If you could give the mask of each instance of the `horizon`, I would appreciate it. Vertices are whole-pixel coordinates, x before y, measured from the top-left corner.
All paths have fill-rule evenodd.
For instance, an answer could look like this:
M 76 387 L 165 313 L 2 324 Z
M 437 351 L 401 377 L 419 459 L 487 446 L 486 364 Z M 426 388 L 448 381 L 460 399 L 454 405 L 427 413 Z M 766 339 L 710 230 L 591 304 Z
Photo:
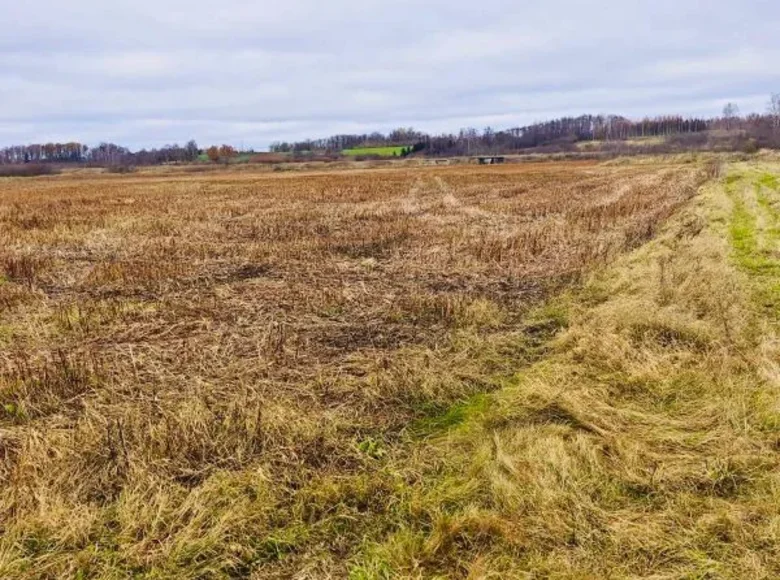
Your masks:
M 215 8 L 199 0 L 158 5 L 145 0 L 79 9 L 45 0 L 35 5 L 13 5 L 6 9 L 15 25 L 0 41 L 0 93 L 8 106 L 0 112 L 0 146 L 49 142 L 116 143 L 137 151 L 195 139 L 201 145 L 219 143 L 244 144 L 245 149 L 266 150 L 273 141 L 291 141 L 410 127 L 430 134 L 453 133 L 464 127 L 506 129 L 588 111 L 619 114 L 632 119 L 665 115 L 715 118 L 727 102 L 737 103 L 743 115 L 764 112 L 770 93 L 780 91 L 780 72 L 774 64 L 780 54 L 780 42 L 775 33 L 780 22 L 780 6 L 761 0 L 752 0 L 747 7 L 717 2 L 702 16 L 692 0 L 654 2 L 631 6 L 608 0 L 598 10 L 562 0 L 542 6 L 524 8 L 503 0 L 480 3 L 434 1 L 422 6 L 403 0 L 389 4 L 370 0 L 358 6 L 339 0 L 325 6 L 302 0 L 283 6 L 259 7 L 235 0 Z
M 457 135 L 461 130 L 476 130 L 479 135 L 484 134 L 487 129 L 491 129 L 497 133 L 507 132 L 516 129 L 531 127 L 566 118 L 575 119 L 586 116 L 599 117 L 616 117 L 635 123 L 645 120 L 657 120 L 665 118 L 671 118 L 711 120 L 721 119 L 723 115 L 685 115 L 674 113 L 663 113 L 656 115 L 631 116 L 609 113 L 582 113 L 575 115 L 571 115 L 535 120 L 527 125 L 516 125 L 509 127 L 461 127 L 456 130 L 447 130 L 437 133 L 422 131 L 412 126 L 396 126 L 381 130 L 368 129 L 352 133 L 338 133 L 327 135 L 308 136 L 298 141 L 286 141 L 282 139 L 274 141 L 260 148 L 234 143 L 227 143 L 220 141 L 205 143 L 198 143 L 196 139 L 191 138 L 168 142 L 153 147 L 126 148 L 132 153 L 161 148 L 178 146 L 183 147 L 193 140 L 201 151 L 212 146 L 228 145 L 233 146 L 240 145 L 235 149 L 239 151 L 260 153 L 267 152 L 274 144 L 324 140 L 341 135 L 369 135 L 377 133 L 387 136 L 394 130 L 405 129 L 416 131 L 431 137 Z M 91 150 L 96 148 L 103 144 L 126 147 L 126 144 L 105 140 L 93 143 L 88 143 L 74 139 L 66 139 L 59 141 L 33 141 L 25 143 L 0 144 L 0 149 L 19 146 L 23 147 L 37 145 L 75 143 L 86 147 Z M 745 118 L 752 114 L 770 114 L 765 111 L 744 112 L 738 107 L 736 118 Z M 732 102 L 725 104 L 737 104 Z

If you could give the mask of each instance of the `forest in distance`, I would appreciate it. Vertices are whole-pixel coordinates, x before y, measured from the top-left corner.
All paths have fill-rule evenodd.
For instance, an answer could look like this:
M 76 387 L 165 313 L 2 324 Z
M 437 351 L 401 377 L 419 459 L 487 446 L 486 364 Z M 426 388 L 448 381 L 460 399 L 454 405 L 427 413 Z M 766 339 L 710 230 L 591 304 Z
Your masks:
M 104 142 L 94 147 L 78 142 L 17 145 L 0 148 L 0 166 L 36 165 L 39 173 L 54 172 L 41 166 L 79 164 L 100 167 L 124 167 L 203 162 L 208 163 L 246 161 L 274 162 L 312 159 L 337 160 L 362 149 L 367 153 L 357 158 L 422 156 L 443 157 L 528 153 L 597 152 L 612 154 L 662 153 L 688 151 L 739 151 L 751 153 L 763 148 L 780 149 L 780 93 L 770 95 L 766 113 L 741 115 L 737 105 L 729 102 L 718 117 L 706 118 L 673 115 L 650 117 L 634 120 L 618 115 L 586 115 L 559 118 L 504 130 L 467 128 L 451 133 L 433 135 L 410 128 L 398 128 L 386 133 L 344 134 L 293 142 L 278 141 L 271 143 L 265 156 L 253 150 L 244 151 L 226 144 L 200 148 L 196 141 L 134 151 L 122 145 Z M 379 150 L 387 150 L 387 155 L 375 155 Z

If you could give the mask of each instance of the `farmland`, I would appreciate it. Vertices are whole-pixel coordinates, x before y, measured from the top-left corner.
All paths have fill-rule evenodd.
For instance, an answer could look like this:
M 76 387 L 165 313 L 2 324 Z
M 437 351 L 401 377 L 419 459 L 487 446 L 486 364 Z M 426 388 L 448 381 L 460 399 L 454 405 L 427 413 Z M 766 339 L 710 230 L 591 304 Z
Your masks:
M 638 164 L 544 163 L 483 168 L 466 166 L 285 173 L 224 171 L 199 174 L 70 175 L 0 180 L 0 577 L 304 577 L 517 577 L 532 569 L 554 576 L 724 574 L 749 569 L 753 578 L 779 574 L 776 446 L 780 433 L 775 382 L 778 194 L 775 167 L 734 166 L 719 182 L 713 165 L 658 162 Z
M 342 150 L 342 154 L 346 156 L 374 156 L 387 157 L 400 156 L 402 152 L 406 147 L 404 146 L 380 146 L 378 147 L 360 147 Z

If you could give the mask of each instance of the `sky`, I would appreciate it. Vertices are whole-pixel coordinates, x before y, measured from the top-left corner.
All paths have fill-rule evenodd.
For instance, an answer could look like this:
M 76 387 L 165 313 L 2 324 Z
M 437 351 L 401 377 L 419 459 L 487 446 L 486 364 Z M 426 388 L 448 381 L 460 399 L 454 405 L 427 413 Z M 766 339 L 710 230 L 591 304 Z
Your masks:
M 271 142 L 406 127 L 432 132 L 455 132 L 464 127 L 504 129 L 565 115 L 612 113 L 635 118 L 655 114 L 718 115 L 727 101 L 737 102 L 742 113 L 763 112 L 771 92 L 780 92 L 780 3 L 776 0 L 547 0 L 543 2 L 522 0 L 253 0 L 114 0 L 110 2 L 87 0 L 0 0 L 0 146 L 49 141 L 114 142 L 136 149 L 196 139 L 201 146 L 219 142 L 263 150 Z

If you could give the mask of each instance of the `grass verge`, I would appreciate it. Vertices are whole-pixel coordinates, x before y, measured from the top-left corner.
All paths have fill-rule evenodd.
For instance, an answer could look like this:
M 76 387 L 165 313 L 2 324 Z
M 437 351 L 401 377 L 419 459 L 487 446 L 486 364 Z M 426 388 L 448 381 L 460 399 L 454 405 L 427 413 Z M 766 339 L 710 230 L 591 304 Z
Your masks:
M 777 319 L 766 315 L 776 311 L 780 273 L 777 249 L 778 199 L 775 175 L 739 165 L 722 182 L 706 187 L 693 206 L 674 218 L 661 236 L 591 279 L 582 292 L 558 301 L 570 324 L 555 340 L 552 354 L 516 375 L 503 389 L 445 413 L 405 470 L 408 485 L 395 525 L 384 541 L 369 543 L 351 568 L 353 578 L 442 577 L 483 578 L 530 577 L 581 578 L 585 577 L 770 578 L 780 577 L 780 414 Z

